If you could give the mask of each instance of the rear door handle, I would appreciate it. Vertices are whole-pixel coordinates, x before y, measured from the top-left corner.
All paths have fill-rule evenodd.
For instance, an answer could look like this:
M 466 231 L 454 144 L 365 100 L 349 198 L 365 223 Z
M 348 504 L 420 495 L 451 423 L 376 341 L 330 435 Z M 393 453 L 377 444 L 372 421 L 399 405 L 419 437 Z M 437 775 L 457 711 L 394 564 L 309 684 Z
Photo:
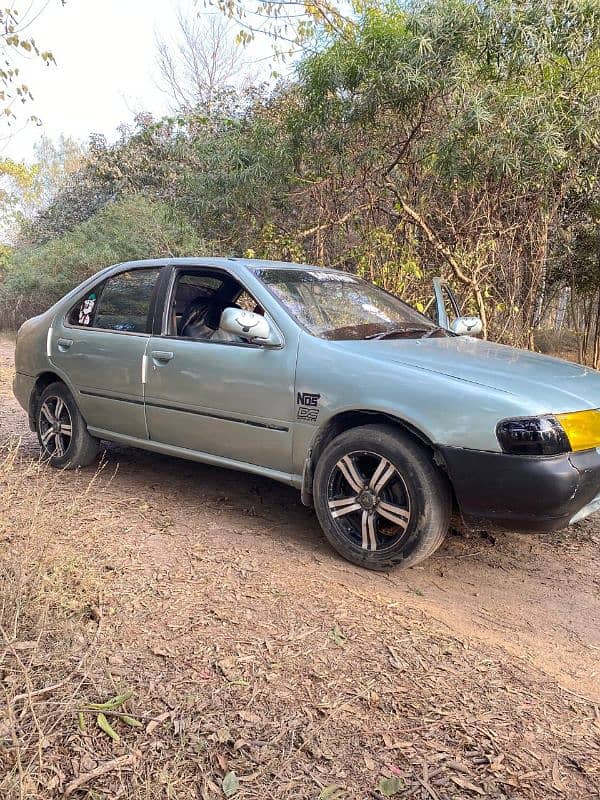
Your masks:
M 73 340 L 64 338 L 58 338 L 57 343 L 58 349 L 62 352 L 66 351 L 73 345 Z
M 160 364 L 166 364 L 174 358 L 174 353 L 170 351 L 160 351 L 151 351 L 150 355 L 154 362 Z

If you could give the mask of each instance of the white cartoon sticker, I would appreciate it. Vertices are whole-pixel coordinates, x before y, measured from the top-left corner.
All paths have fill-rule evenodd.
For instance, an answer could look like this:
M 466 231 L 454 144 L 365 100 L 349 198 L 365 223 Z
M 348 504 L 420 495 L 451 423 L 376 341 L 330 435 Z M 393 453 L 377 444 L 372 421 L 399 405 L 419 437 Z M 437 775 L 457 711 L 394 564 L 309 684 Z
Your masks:
M 92 294 L 82 302 L 79 312 L 78 323 L 79 325 L 88 326 L 90 325 L 91 319 L 96 302 L 96 295 Z

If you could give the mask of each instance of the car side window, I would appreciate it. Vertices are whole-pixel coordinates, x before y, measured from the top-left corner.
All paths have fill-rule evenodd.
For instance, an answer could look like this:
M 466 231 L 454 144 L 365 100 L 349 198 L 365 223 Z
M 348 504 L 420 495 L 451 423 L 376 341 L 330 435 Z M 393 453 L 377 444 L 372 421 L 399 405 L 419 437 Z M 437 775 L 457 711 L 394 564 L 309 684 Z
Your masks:
M 235 304 L 244 310 L 264 315 L 264 311 L 261 305 L 252 297 L 247 290 L 243 289 L 236 299 Z
M 221 288 L 223 284 L 222 279 L 213 275 L 199 274 L 182 274 L 178 276 L 172 296 L 168 324 L 168 335 L 178 335 L 189 317 L 193 312 L 196 305 L 200 306 L 207 305 Z
M 177 272 L 166 311 L 165 335 L 191 339 L 198 341 L 209 341 L 225 343 L 245 343 L 245 339 L 220 329 L 221 314 L 225 308 L 233 307 L 264 314 L 264 310 L 236 278 L 231 275 L 210 270 L 206 272 L 196 269 Z
M 92 323 L 92 327 L 109 330 L 144 333 L 149 331 L 148 321 L 153 293 L 159 273 L 159 268 L 149 268 L 126 271 L 108 278 L 104 284 L 97 301 Z

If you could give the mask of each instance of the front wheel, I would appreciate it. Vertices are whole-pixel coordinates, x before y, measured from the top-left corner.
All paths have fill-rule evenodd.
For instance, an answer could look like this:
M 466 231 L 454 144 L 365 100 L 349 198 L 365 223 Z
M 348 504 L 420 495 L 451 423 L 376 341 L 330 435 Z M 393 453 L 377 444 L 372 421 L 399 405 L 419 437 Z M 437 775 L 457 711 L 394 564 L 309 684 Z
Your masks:
M 370 569 L 383 570 L 395 565 L 405 568 L 423 561 L 440 546 L 448 530 L 451 508 L 451 497 L 447 480 L 433 461 L 427 449 L 400 430 L 387 425 L 370 425 L 348 430 L 329 443 L 320 457 L 315 471 L 314 490 L 316 512 L 326 537 L 335 549 L 349 561 Z
M 57 382 L 46 387 L 42 393 L 37 404 L 36 431 L 43 455 L 51 466 L 64 469 L 73 469 L 91 464 L 97 458 L 100 442 L 90 435 L 85 422 L 68 388 L 63 383 Z

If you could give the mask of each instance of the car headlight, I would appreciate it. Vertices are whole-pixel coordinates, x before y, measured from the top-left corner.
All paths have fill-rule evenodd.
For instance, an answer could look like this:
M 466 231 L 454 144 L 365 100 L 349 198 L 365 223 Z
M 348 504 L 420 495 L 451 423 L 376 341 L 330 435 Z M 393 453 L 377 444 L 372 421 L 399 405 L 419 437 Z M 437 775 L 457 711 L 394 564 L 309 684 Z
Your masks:
M 504 453 L 519 455 L 554 455 L 574 451 L 586 450 L 600 446 L 600 410 L 591 410 L 578 412 L 503 420 L 497 425 L 496 435 Z
M 520 418 L 504 420 L 498 423 L 496 430 L 497 437 L 504 453 L 519 455 L 554 455 L 571 451 L 570 443 L 565 431 L 555 415 Z

